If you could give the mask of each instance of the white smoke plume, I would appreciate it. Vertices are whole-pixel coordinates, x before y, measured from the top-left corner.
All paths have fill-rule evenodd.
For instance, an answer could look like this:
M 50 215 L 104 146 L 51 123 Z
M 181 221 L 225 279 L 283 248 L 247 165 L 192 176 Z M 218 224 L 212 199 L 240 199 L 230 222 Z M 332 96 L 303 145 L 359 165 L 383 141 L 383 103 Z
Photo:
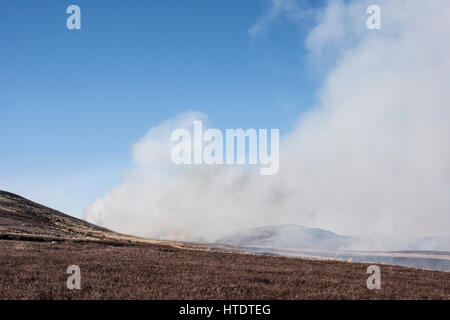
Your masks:
M 241 228 L 275 224 L 298 224 L 327 229 L 342 234 L 367 237 L 416 237 L 436 235 L 449 235 L 450 225 L 450 37 L 450 2 L 446 0 L 378 0 L 376 4 L 382 9 L 382 30 L 371 31 L 366 28 L 366 9 L 373 1 L 331 1 L 327 7 L 317 13 L 317 24 L 310 32 L 305 43 L 315 63 L 332 58 L 335 64 L 328 74 L 318 96 L 317 105 L 309 112 L 301 116 L 294 131 L 283 136 L 280 145 L 280 168 L 277 176 L 260 176 L 256 169 L 241 167 L 176 167 L 170 161 L 170 131 L 176 128 L 192 126 L 193 119 L 206 120 L 206 115 L 189 111 L 152 129 L 135 146 L 133 156 L 135 167 L 122 184 L 113 189 L 86 210 L 88 220 L 121 232 L 154 238 L 186 240 L 213 240 Z

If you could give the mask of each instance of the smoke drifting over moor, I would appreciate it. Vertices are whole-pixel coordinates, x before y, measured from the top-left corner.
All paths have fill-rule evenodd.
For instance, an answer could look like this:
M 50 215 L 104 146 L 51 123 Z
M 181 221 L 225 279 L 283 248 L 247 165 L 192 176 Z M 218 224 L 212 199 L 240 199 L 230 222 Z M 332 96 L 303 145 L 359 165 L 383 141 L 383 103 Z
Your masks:
M 310 31 L 305 43 L 310 52 L 312 61 L 326 60 L 332 57 L 336 62 L 327 75 L 314 108 L 301 116 L 294 130 L 281 136 L 279 174 L 272 176 L 260 176 L 257 168 L 241 166 L 174 166 L 170 159 L 172 143 L 170 139 L 172 129 L 191 128 L 194 120 L 207 120 L 207 115 L 196 112 L 180 114 L 151 129 L 134 147 L 133 156 L 135 167 L 121 183 L 85 210 L 88 220 L 117 231 L 146 237 L 185 240 L 215 240 L 238 229 L 275 224 L 297 224 L 331 230 L 340 234 L 369 237 L 417 237 L 448 234 L 450 227 L 450 89 L 450 3 L 446 1 L 376 1 L 382 9 L 382 30 L 370 32 L 365 26 L 365 10 L 370 3 L 365 1 L 349 2 L 333 1 L 325 8 L 316 13 L 316 26 Z

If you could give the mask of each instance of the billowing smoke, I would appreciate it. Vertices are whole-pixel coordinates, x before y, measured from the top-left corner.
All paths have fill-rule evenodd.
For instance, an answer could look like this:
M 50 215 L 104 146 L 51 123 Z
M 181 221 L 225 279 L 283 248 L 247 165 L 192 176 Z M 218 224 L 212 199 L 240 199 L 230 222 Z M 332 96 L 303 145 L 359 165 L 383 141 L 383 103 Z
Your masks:
M 309 112 L 301 116 L 294 131 L 281 137 L 279 174 L 272 176 L 260 176 L 255 168 L 245 167 L 174 166 L 170 160 L 170 134 L 173 129 L 182 127 L 191 128 L 194 119 L 206 121 L 206 115 L 188 111 L 150 130 L 146 136 L 135 145 L 133 156 L 135 167 L 126 177 L 123 183 L 113 189 L 86 210 L 88 220 L 118 231 L 147 237 L 186 240 L 214 240 L 237 229 L 275 224 L 298 224 L 327 229 L 342 234 L 367 237 L 398 237 L 446 235 L 450 229 L 450 39 L 450 1 L 376 0 L 382 11 L 382 30 L 370 31 L 366 28 L 366 9 L 371 1 L 335 1 L 317 13 L 317 24 L 309 33 L 305 44 L 310 51 L 312 63 L 334 62 L 318 95 L 317 105 Z

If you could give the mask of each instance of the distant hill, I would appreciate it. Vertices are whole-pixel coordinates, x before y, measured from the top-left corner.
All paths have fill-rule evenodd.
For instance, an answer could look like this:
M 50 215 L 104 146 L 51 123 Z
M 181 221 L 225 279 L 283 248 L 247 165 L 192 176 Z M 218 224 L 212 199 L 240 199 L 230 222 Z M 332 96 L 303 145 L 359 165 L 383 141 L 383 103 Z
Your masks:
M 345 261 L 380 263 L 434 270 L 450 271 L 450 237 L 433 237 L 413 239 L 363 239 L 355 237 L 343 236 L 326 230 L 296 225 L 275 225 L 241 230 L 219 240 L 222 245 L 229 246 L 242 252 L 261 253 L 320 259 L 334 259 Z
M 274 225 L 248 229 L 237 232 L 223 238 L 219 239 L 218 243 L 221 243 L 238 246 L 264 246 L 282 248 L 307 248 L 314 249 L 337 250 L 347 247 L 351 245 L 359 239 L 347 236 L 342 236 L 326 230 L 315 228 L 310 228 L 298 225 Z
M 356 237 L 340 235 L 323 229 L 313 228 L 297 225 L 274 225 L 255 228 L 244 229 L 219 239 L 219 243 L 235 246 L 241 246 L 283 248 L 333 250 L 358 250 L 381 251 L 397 251 L 401 250 L 414 251 L 450 251 L 450 237 L 446 236 L 427 237 L 411 239 L 394 238 L 372 239 L 365 239 Z
M 138 239 L 133 237 L 124 236 L 106 229 L 76 218 L 70 216 L 55 210 L 36 203 L 14 194 L 0 190 L 0 239 L 9 239 L 48 240 L 61 238 L 70 239 L 99 240 L 115 240 Z

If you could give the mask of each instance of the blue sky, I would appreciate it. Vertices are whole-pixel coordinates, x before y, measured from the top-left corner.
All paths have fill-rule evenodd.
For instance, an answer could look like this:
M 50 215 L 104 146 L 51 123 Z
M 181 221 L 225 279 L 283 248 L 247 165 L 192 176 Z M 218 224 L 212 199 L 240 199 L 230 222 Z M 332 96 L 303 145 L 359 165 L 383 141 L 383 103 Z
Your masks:
M 3 0 L 0 4 L 0 96 L 1 126 L 0 189 L 11 191 L 77 216 L 82 216 L 84 208 L 119 182 L 131 165 L 130 149 L 150 128 L 182 111 L 197 110 L 208 115 L 212 125 L 218 128 L 279 128 L 281 133 L 289 131 L 300 114 L 313 106 L 315 93 L 322 80 L 317 67 L 312 67 L 304 46 L 304 38 L 314 22 L 307 18 L 303 23 L 292 23 L 287 19 L 274 20 L 258 35 L 250 35 L 248 31 L 270 8 L 270 1 L 207 0 L 185 1 L 59 1 Z M 69 31 L 66 27 L 66 8 L 72 4 L 80 5 L 82 13 L 82 29 Z M 303 0 L 304 7 L 311 5 Z

